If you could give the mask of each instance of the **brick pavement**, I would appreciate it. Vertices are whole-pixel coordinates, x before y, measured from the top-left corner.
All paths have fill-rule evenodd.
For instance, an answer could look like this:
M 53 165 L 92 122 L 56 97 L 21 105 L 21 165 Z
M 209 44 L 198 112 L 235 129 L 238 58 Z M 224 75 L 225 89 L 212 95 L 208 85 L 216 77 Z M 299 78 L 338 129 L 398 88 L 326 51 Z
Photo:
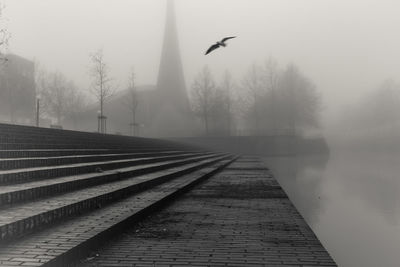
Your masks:
M 162 211 L 131 227 L 127 232 L 111 241 L 99 251 L 94 251 L 91 256 L 81 263 L 80 267 L 99 266 L 260 266 L 337 266 L 268 170 L 255 158 L 242 158 L 218 174 L 196 188 Z

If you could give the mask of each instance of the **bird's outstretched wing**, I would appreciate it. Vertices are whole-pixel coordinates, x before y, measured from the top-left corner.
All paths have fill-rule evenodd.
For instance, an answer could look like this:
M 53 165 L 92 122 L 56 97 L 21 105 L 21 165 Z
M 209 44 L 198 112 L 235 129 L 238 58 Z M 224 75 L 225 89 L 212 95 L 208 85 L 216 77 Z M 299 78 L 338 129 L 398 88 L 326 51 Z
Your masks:
M 211 46 L 210 46 L 208 50 L 206 51 L 205 55 L 209 54 L 209 53 L 218 48 L 219 48 L 219 44 L 215 44 Z
M 230 39 L 236 38 L 236 36 L 231 36 L 233 37 L 226 37 L 221 40 L 221 42 L 224 42 Z

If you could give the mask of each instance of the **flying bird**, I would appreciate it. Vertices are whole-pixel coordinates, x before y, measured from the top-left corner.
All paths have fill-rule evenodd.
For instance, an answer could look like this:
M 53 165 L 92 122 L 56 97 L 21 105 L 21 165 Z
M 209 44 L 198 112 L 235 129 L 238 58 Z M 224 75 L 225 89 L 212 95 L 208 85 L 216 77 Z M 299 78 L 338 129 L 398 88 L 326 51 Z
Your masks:
M 234 37 L 226 37 L 222 39 L 223 40 L 217 42 L 208 48 L 208 49 L 205 54 L 206 55 L 213 51 L 214 50 L 220 47 L 220 46 L 225 47 L 228 45 L 225 42 L 230 39 L 236 38 L 236 36 L 232 36 Z

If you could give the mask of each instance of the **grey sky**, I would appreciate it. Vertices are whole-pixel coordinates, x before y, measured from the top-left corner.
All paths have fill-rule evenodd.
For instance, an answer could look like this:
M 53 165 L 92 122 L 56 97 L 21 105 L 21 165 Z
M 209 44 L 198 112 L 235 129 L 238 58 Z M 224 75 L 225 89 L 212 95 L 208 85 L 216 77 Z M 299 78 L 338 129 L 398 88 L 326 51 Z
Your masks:
M 181 50 L 188 89 L 193 77 L 206 63 L 217 76 L 229 69 L 238 80 L 253 62 L 261 63 L 271 55 L 283 65 L 294 62 L 314 81 L 322 94 L 327 111 L 334 111 L 376 86 L 384 79 L 390 77 L 400 80 L 400 39 L 397 32 L 400 22 L 400 2 L 392 0 L 203 0 L 176 0 L 176 10 Z M 138 84 L 155 84 L 157 76 L 165 14 L 165 0 L 5 0 L 7 22 L 11 33 L 10 48 L 12 52 L 38 61 L 49 70 L 59 70 L 72 79 L 83 89 L 89 88 L 89 79 L 87 73 L 89 62 L 88 54 L 102 47 L 114 77 L 121 88 L 125 86 L 129 70 L 134 65 Z M 226 49 L 204 56 L 204 52 L 210 44 L 227 35 L 238 35 L 237 39 L 231 41 Z

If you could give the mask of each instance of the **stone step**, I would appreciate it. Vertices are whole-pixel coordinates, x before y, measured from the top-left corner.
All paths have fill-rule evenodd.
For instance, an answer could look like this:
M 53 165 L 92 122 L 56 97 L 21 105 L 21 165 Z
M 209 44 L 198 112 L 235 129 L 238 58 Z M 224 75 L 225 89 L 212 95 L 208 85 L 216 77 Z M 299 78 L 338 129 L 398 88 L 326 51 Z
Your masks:
M 76 155 L 86 155 L 109 154 L 132 153 L 158 153 L 180 151 L 184 150 L 176 150 L 157 148 L 159 149 L 130 149 L 126 148 L 124 149 L 28 149 L 22 150 L 24 149 L 16 150 L 0 150 L 0 159 L 5 158 L 20 158 L 43 157 L 56 157 Z
M 117 135 L 103 134 L 54 129 L 35 127 L 4 124 L 0 124 L 0 149 L 8 149 L 47 148 L 53 148 L 53 140 L 57 145 L 61 145 L 65 148 L 77 148 L 81 145 L 88 147 L 94 147 L 98 148 L 99 146 L 112 147 L 125 147 L 140 148 L 161 147 L 168 148 L 188 147 L 190 146 L 181 144 L 168 140 L 136 137 Z
M 44 157 L 35 158 L 31 157 L 27 158 L 22 158 L 0 159 L 0 170 L 6 170 L 27 168 L 31 168 L 47 166 L 53 166 L 80 163 L 95 162 L 106 161 L 127 159 L 134 158 L 143 158 L 148 157 L 174 155 L 182 154 L 185 152 L 159 152 L 157 153 L 129 153 L 107 154 L 78 155 L 68 156 Z
M 210 158 L 217 157 L 219 154 L 203 154 L 189 159 L 171 160 L 155 163 L 143 164 L 136 166 L 114 170 L 105 171 L 101 173 L 92 173 L 63 177 L 47 180 L 43 180 L 13 185 L 0 186 L 0 207 L 28 201 L 50 196 L 64 193 L 79 189 L 125 179 L 132 177 L 179 166 Z
M 94 249 L 114 236 L 120 233 L 127 227 L 132 224 L 139 222 L 149 214 L 166 204 L 198 183 L 218 172 L 233 160 L 225 160 L 189 174 L 180 177 L 129 197 L 127 198 L 73 219 L 67 220 L 21 239 L 0 248 L 0 266 L 70 266 L 71 262 L 75 262 L 82 258 L 86 257 L 89 250 Z
M 76 141 L 81 140 L 94 141 L 105 140 L 112 141 L 116 138 L 105 138 L 105 135 L 86 133 L 82 135 L 72 135 L 68 132 L 64 133 L 57 132 L 57 133 L 33 132 L 22 132 L 17 130 L 15 131 L 10 131 L 6 132 L 0 130 L 0 141 L 11 142 L 18 142 L 18 140 L 26 140 L 39 141 L 43 141 L 43 139 L 48 140 L 59 140 L 66 139 L 69 141 Z M 132 138 L 128 136 L 124 136 L 124 137 Z
M 13 146 L 31 146 L 60 145 L 64 145 L 68 144 L 75 147 L 79 147 L 83 145 L 90 147 L 100 147 L 98 146 L 109 147 L 119 146 L 122 144 L 126 146 L 135 147 L 140 146 L 141 142 L 136 141 L 135 139 L 131 140 L 127 140 L 123 142 L 117 142 L 110 140 L 99 138 L 95 139 L 89 138 L 73 138 L 61 136 L 42 136 L 22 135 L 19 137 L 14 135 L 11 137 L 6 136 L 2 133 L 0 133 L 0 144 L 8 144 L 8 147 Z
M 82 145 L 93 147 L 118 147 L 122 145 L 126 147 L 142 148 L 173 147 L 190 147 L 188 146 L 167 140 L 143 138 L 124 136 L 116 136 L 104 135 L 85 133 L 85 135 L 81 137 L 73 137 L 62 133 L 55 135 L 28 134 L 24 133 L 5 134 L 0 129 L 0 143 L 6 149 L 10 149 L 12 147 L 22 148 L 28 146 L 62 145 L 64 146 L 68 144 L 71 146 L 78 147 Z
M 92 144 L 84 142 L 85 143 L 66 143 L 65 141 L 62 143 L 4 143 L 0 143 L 0 150 L 14 150 L 19 149 L 17 150 L 26 149 L 100 149 L 98 148 L 107 149 L 155 149 L 159 148 L 170 149 L 181 149 L 179 150 L 185 149 L 190 146 L 169 146 L 161 144 L 162 145 L 154 145 L 144 146 L 135 144 L 123 143 L 108 144 L 104 142 Z M 188 149 L 193 149 L 192 147 Z
M 73 149 L 77 148 L 81 149 L 84 148 L 88 149 L 95 148 L 105 148 L 120 149 L 129 148 L 133 149 L 135 148 L 140 149 L 145 147 L 141 146 L 137 146 L 130 144 L 119 143 L 115 144 L 111 144 L 109 145 L 105 143 L 94 144 L 86 143 L 65 143 L 65 141 L 62 143 L 33 143 L 0 143 L 0 150 L 23 149 Z M 155 148 L 158 146 L 150 146 L 146 148 Z
M 12 143 L 10 140 L 6 141 L 0 141 L 0 149 L 53 149 L 62 148 L 66 149 L 81 148 L 132 148 L 140 149 L 147 148 L 180 148 L 189 147 L 188 145 L 184 145 L 165 140 L 159 140 L 143 138 L 139 138 L 127 137 L 121 140 L 123 141 L 114 140 L 110 140 L 105 136 L 101 136 L 93 139 L 81 138 L 59 137 L 55 139 L 51 138 L 42 137 L 38 140 L 30 138 L 29 135 L 21 139 L 15 140 Z M 1 131 L 0 136 L 2 136 Z
M 80 143 L 87 142 L 95 144 L 100 144 L 98 143 L 106 141 L 99 138 L 95 139 L 86 137 L 70 137 L 55 135 L 30 134 L 18 133 L 12 133 L 8 134 L 2 133 L 0 135 L 0 143 L 63 143 L 67 141 L 70 143 Z M 107 143 L 113 143 L 108 141 Z
M 79 190 L 45 199 L 17 205 L 1 211 L 0 230 L 0 241 L 6 241 L 24 235 L 59 221 L 96 209 L 127 197 L 135 193 L 140 192 L 201 168 L 207 165 L 212 164 L 230 157 L 225 155 L 216 158 L 208 159 L 178 167 L 124 180 Z
M 185 154 L 175 155 L 157 157 L 129 159 L 125 160 L 118 160 L 90 163 L 81 163 L 64 165 L 47 167 L 28 168 L 20 170 L 14 170 L 0 171 L 0 184 L 13 184 L 37 180 L 54 178 L 64 176 L 68 176 L 94 172 L 100 172 L 107 170 L 122 168 L 137 165 L 164 161 L 165 160 L 182 159 L 196 156 L 198 153 L 189 153 Z
M 43 139 L 43 137 L 54 138 L 67 138 L 70 140 L 82 139 L 89 140 L 98 140 L 115 141 L 119 142 L 129 140 L 138 140 L 144 138 L 138 137 L 134 137 L 130 136 L 107 134 L 103 134 L 92 132 L 86 132 L 66 130 L 46 128 L 39 127 L 21 126 L 14 125 L 8 124 L 0 124 L 0 130 L 1 136 L 4 136 L 4 138 L 25 137 L 39 139 Z M 151 139 L 153 140 L 160 140 L 158 139 Z M 150 140 L 151 138 L 145 138 Z

